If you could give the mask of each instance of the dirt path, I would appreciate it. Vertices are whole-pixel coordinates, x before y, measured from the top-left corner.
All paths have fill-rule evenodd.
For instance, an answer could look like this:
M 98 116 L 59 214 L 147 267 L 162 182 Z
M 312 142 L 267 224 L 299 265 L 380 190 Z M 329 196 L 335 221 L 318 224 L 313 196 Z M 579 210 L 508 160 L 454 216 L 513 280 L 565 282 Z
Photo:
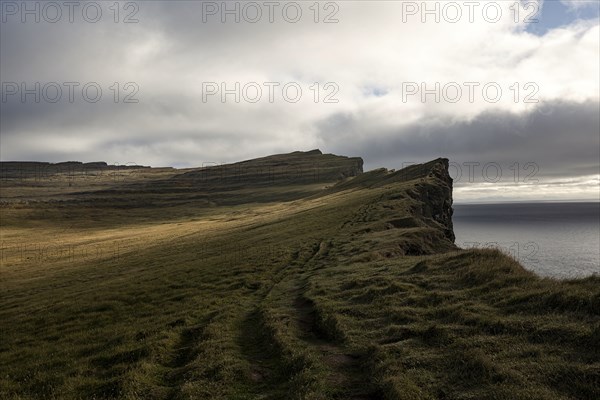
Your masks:
M 184 382 L 186 373 L 190 368 L 190 363 L 195 359 L 198 354 L 198 345 L 203 339 L 205 330 L 215 316 L 214 312 L 202 320 L 199 324 L 189 327 L 183 329 L 179 335 L 178 341 L 172 350 L 172 356 L 169 362 L 165 365 L 168 369 L 163 375 L 163 381 L 165 386 L 171 388 L 166 398 L 172 400 L 179 398 L 181 387 Z
M 379 392 L 372 387 L 367 371 L 363 369 L 361 356 L 350 352 L 346 347 L 329 338 L 318 327 L 316 319 L 316 311 L 313 302 L 307 299 L 302 292 L 302 285 L 298 285 L 297 291 L 290 294 L 296 296 L 294 303 L 294 316 L 301 341 L 314 352 L 319 354 L 328 371 L 327 381 L 329 386 L 337 388 L 336 398 L 351 400 L 373 400 L 383 398 Z

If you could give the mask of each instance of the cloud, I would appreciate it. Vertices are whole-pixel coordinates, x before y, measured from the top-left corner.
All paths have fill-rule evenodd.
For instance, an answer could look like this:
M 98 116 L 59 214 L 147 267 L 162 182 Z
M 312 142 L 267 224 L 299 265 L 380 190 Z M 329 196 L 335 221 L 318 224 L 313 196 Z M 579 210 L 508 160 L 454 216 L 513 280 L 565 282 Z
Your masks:
M 600 103 L 593 101 L 582 103 L 556 101 L 533 110 L 529 113 L 515 113 L 504 111 L 490 111 L 480 114 L 474 119 L 457 121 L 449 117 L 434 119 L 428 118 L 415 123 L 393 127 L 379 123 L 376 116 L 363 113 L 334 115 L 321 122 L 318 135 L 324 147 L 331 148 L 338 152 L 350 154 L 363 154 L 368 169 L 385 166 L 400 168 L 408 163 L 421 162 L 438 157 L 447 157 L 453 162 L 464 166 L 464 176 L 468 172 L 465 163 L 479 163 L 481 168 L 488 163 L 495 163 L 501 166 L 511 181 L 513 172 L 508 168 L 519 162 L 522 169 L 525 164 L 534 163 L 540 168 L 536 173 L 537 178 L 552 179 L 558 177 L 581 176 L 598 174 L 598 150 L 600 146 Z M 478 182 L 484 182 L 478 171 Z M 466 175 L 461 182 L 467 182 Z

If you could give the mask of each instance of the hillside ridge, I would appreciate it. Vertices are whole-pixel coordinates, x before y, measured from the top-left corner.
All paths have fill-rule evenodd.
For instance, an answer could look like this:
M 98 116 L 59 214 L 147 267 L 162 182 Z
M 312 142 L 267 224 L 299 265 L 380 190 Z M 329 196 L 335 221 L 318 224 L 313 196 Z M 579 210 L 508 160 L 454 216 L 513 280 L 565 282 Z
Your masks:
M 172 179 L 185 180 L 192 180 L 198 182 L 254 185 L 279 184 L 300 184 L 326 182 L 334 182 L 338 180 L 363 174 L 363 159 L 359 157 L 349 157 L 330 154 L 324 154 L 318 149 L 309 151 L 297 151 L 289 153 L 277 154 L 231 163 L 205 166 L 176 176 Z

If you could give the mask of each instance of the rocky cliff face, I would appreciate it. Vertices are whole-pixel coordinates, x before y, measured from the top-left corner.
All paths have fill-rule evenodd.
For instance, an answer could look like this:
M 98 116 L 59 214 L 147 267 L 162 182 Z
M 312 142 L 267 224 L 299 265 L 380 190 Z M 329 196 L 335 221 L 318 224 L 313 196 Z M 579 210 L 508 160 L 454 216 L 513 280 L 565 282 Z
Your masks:
M 449 163 L 448 159 L 442 158 L 423 164 L 422 172 L 428 174 L 422 178 L 422 182 L 417 183 L 412 193 L 415 199 L 419 200 L 421 204 L 419 212 L 425 219 L 430 219 L 440 225 L 446 237 L 454 243 L 455 237 L 453 230 L 452 216 L 453 212 L 452 205 L 453 201 L 452 196 L 453 181 L 448 172 Z
M 377 257 L 393 258 L 399 256 L 432 254 L 455 249 L 452 219 L 452 180 L 448 172 L 449 160 L 440 158 L 427 163 L 416 165 L 397 171 L 391 171 L 380 169 L 364 173 L 333 186 L 332 191 L 342 191 L 351 190 L 355 193 L 364 193 L 365 204 L 354 220 L 345 225 L 345 229 L 353 239 L 351 244 L 355 248 L 364 248 L 365 252 L 375 253 Z

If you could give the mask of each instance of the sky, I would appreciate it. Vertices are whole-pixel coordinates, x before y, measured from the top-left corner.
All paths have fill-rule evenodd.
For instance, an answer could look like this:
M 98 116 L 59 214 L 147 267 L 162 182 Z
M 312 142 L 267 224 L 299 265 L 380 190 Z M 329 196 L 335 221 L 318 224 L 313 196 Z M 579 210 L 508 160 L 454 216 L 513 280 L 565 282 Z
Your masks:
M 326 153 L 363 157 L 366 170 L 381 167 L 396 168 L 441 157 L 450 159 L 456 202 L 600 199 L 600 39 L 598 1 L 551 0 L 537 1 L 388 1 L 206 2 L 196 1 L 70 2 L 1 2 L 0 31 L 0 160 L 73 161 L 184 167 L 233 162 L 271 154 L 319 148 Z

